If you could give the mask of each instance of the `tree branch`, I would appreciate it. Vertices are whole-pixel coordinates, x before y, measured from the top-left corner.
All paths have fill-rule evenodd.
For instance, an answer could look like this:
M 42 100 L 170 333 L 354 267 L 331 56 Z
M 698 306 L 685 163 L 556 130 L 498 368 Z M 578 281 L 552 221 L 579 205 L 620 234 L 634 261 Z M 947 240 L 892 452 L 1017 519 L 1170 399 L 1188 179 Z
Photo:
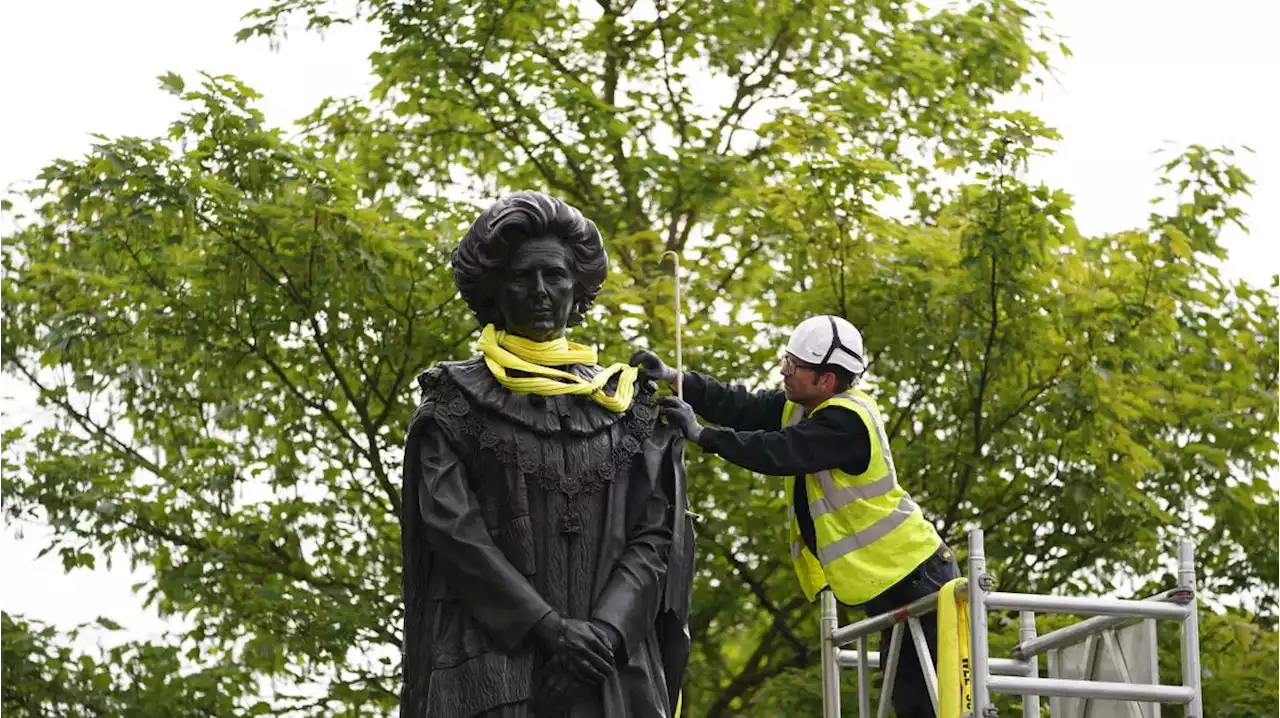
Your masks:
M 1031 406 L 1050 389 L 1056 386 L 1069 356 L 1064 355 L 1052 375 L 1038 386 L 1024 390 L 1024 394 L 1031 392 L 1030 396 L 1007 414 L 991 424 L 988 431 L 988 436 L 993 436 L 997 434 L 1011 421 Z
M 732 123 L 737 123 L 754 104 L 753 102 L 744 109 L 740 106 L 755 91 L 768 85 L 778 74 L 794 37 L 790 34 L 791 17 L 787 17 L 783 22 L 766 49 L 752 67 L 741 75 L 732 102 L 711 133 L 712 141 L 709 146 L 715 148 L 720 146 L 724 129 Z M 767 63 L 770 63 L 770 67 L 760 79 L 754 82 L 749 79 Z M 807 11 L 807 3 L 800 3 L 792 15 Z M 720 154 L 725 154 L 729 148 L 729 144 L 726 140 L 724 148 L 716 150 Z
M 763 240 L 757 240 L 753 244 L 747 251 L 740 256 L 733 266 L 722 275 L 713 292 L 714 295 L 720 295 L 726 288 L 738 270 L 743 267 L 748 260 L 763 248 Z
M 888 440 L 892 441 L 906 419 L 912 415 L 918 403 L 924 396 L 930 383 L 929 378 L 919 382 L 908 403 L 895 419 L 888 431 L 887 436 Z M 958 348 L 958 338 L 951 343 L 939 367 L 945 368 Z
M 321 577 L 290 564 L 307 565 L 301 557 L 293 557 L 297 560 L 289 562 L 269 560 L 264 557 L 243 554 L 233 549 L 239 545 L 233 542 L 225 546 L 219 546 L 216 550 L 221 553 L 231 553 L 230 562 L 250 565 L 312 586 L 319 589 L 343 588 L 355 594 L 370 594 L 364 587 L 332 578 Z M 139 517 L 135 519 L 122 518 L 121 523 L 130 528 L 153 537 L 203 553 L 209 552 L 213 549 L 201 539 L 180 534 L 166 529 L 145 518 Z
M 714 541 L 712 543 L 732 566 L 734 570 L 760 602 L 762 607 L 774 618 L 774 625 L 778 627 L 780 632 L 800 655 L 806 655 L 810 648 L 796 636 L 786 625 L 789 619 L 769 597 L 763 582 L 752 576 L 748 567 L 734 555 L 732 549 L 723 546 Z M 770 568 L 765 577 L 764 581 L 775 572 L 779 564 L 775 562 L 770 562 Z
M 984 349 L 982 365 L 972 406 L 973 442 L 970 459 L 962 468 L 959 484 L 944 518 L 944 527 L 949 527 L 955 522 L 960 507 L 968 491 L 975 470 L 975 462 L 980 458 L 985 442 L 983 431 L 983 406 L 986 390 L 990 381 L 991 359 L 994 350 L 999 324 L 998 283 L 998 265 L 997 258 L 993 249 L 991 258 L 989 288 L 989 302 L 990 314 L 988 331 Z M 1002 187 L 998 187 L 996 213 L 992 230 L 999 232 L 1002 226 L 1003 214 L 1003 194 Z M 997 181 L 1002 183 L 1003 176 Z
M 607 111 L 613 113 L 617 108 L 617 93 L 620 80 L 621 66 L 625 58 L 625 49 L 619 47 L 617 40 L 617 15 L 611 10 L 606 10 L 600 22 L 605 25 L 605 51 L 603 101 L 608 107 Z M 633 224 L 629 229 L 650 227 L 650 223 L 643 213 L 640 199 L 625 150 L 622 136 L 614 133 L 610 140 L 613 167 L 618 174 L 619 185 L 626 199 L 626 212 Z
M 379 484 L 387 495 L 396 515 L 400 514 L 400 495 L 390 480 L 382 463 L 377 441 L 376 428 L 371 424 L 366 405 L 355 394 L 324 339 L 324 332 L 320 327 L 310 300 L 302 296 L 295 282 L 281 262 L 282 281 L 251 251 L 241 243 L 234 232 L 225 232 L 217 222 L 199 212 L 202 220 L 216 233 L 223 237 L 262 272 L 278 285 L 283 285 L 286 293 L 306 315 L 306 320 L 313 333 L 313 340 L 323 360 L 333 375 L 344 396 L 356 412 L 369 444 L 363 451 Z M 319 401 L 313 405 L 328 416 L 335 427 L 343 427 L 341 432 L 346 433 L 342 423 Z M 277 370 L 277 375 L 293 389 L 298 397 L 303 398 L 283 372 Z M 268 242 L 268 250 L 279 263 L 280 259 Z M 261 356 L 272 365 L 267 354 L 263 352 Z M 261 343 L 254 341 L 249 348 L 254 348 Z M 360 446 L 347 434 L 355 447 Z
M 43 396 L 48 397 L 66 412 L 71 419 L 89 434 L 91 438 L 95 438 L 113 447 L 135 463 L 159 477 L 167 476 L 167 470 L 152 460 L 142 455 L 139 450 L 121 440 L 104 427 L 97 424 L 88 415 L 75 408 L 68 399 L 57 396 L 57 393 L 40 382 L 35 373 L 22 364 L 18 357 L 10 351 L 6 350 L 4 356 L 7 364 L 17 370 L 28 382 L 39 390 Z
M 707 713 L 707 718 L 719 718 L 728 712 L 733 701 L 752 692 L 769 679 L 791 668 L 798 668 L 810 665 L 812 661 L 808 656 L 793 654 L 787 658 L 771 664 L 765 668 L 758 668 L 761 661 L 771 647 L 763 640 L 748 661 L 749 670 L 745 670 L 737 675 L 715 700 Z

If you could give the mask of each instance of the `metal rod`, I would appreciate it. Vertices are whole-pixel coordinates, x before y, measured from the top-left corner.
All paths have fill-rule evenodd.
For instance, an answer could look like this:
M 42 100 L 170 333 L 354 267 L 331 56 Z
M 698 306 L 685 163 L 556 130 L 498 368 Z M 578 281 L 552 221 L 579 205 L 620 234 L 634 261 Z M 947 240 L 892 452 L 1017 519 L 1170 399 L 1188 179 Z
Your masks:
M 877 718 L 888 718 L 891 701 L 891 696 L 894 689 L 902 643 L 903 625 L 899 623 L 894 625 L 891 636 L 887 661 L 884 667 L 884 676 L 877 713 Z M 870 658 L 868 654 L 868 661 L 870 664 Z
M 1129 670 L 1122 650 L 1114 630 L 1106 630 L 1101 635 L 1103 653 L 1110 658 L 1114 668 L 1119 675 L 1121 682 L 1130 684 L 1135 683 Z M 1126 710 L 1130 718 L 1144 718 L 1141 704 L 1134 702 L 1126 702 Z
M 838 628 L 833 633 L 833 643 L 838 646 L 848 645 L 859 637 L 878 633 L 888 629 L 893 625 L 913 616 L 918 617 L 934 612 L 938 602 L 938 595 L 936 592 L 910 603 L 903 607 L 891 611 L 866 618 Z M 956 595 L 962 597 L 967 596 L 967 582 L 959 582 L 955 589 Z
M 1020 613 L 1020 629 L 1019 638 L 1020 642 L 1026 642 L 1035 638 L 1037 631 L 1034 612 L 1024 611 Z M 1023 701 L 1023 718 L 1039 718 L 1040 712 L 1039 695 L 1025 695 Z M 1039 668 L 1038 657 L 1032 657 L 1028 663 L 1026 677 L 1039 678 Z
M 991 675 L 1027 676 L 1031 668 L 1030 663 L 1014 659 L 1002 658 L 988 657 L 988 669 Z
M 832 632 L 838 624 L 836 600 L 831 590 L 822 590 L 821 595 L 821 612 L 820 625 L 822 673 L 823 677 L 823 718 L 840 718 L 839 666 L 837 660 L 837 647 L 832 641 Z
M 907 620 L 921 670 L 926 684 L 926 688 L 936 714 L 938 709 L 938 692 L 936 670 L 919 618 L 913 616 Z
M 676 335 L 676 358 L 677 368 L 676 393 L 679 398 L 683 399 L 683 380 L 682 323 L 683 310 L 681 287 L 680 257 L 677 252 L 669 250 L 663 253 L 664 257 L 668 255 L 672 257 L 674 265 L 674 292 Z
M 1058 678 L 1060 674 L 1060 656 L 1058 650 L 1050 650 L 1046 656 L 1047 662 L 1047 670 L 1049 678 Z M 1050 696 L 1050 716 L 1057 718 L 1065 715 L 1064 701 L 1060 696 Z
M 1110 615 L 1183 620 L 1187 613 L 1186 607 L 1157 601 L 1119 599 L 1099 597 L 1072 597 L 1000 592 L 992 592 L 986 595 L 986 604 L 989 609 L 1027 610 L 1050 613 L 1063 613 L 1083 615 Z
M 1065 679 L 1048 679 L 1005 676 L 992 676 L 986 684 L 990 692 L 1025 695 L 1029 694 L 1113 700 L 1148 701 L 1189 704 L 1195 697 L 1192 689 L 1182 686 L 1152 685 Z
M 857 668 L 859 661 L 857 650 L 843 649 L 839 649 L 837 656 L 838 665 L 842 668 Z M 881 661 L 881 653 L 877 651 L 868 651 L 868 664 L 871 669 L 880 669 L 884 667 Z
M 866 658 L 867 650 L 867 636 L 858 638 L 858 646 L 859 664 L 857 669 L 858 683 L 858 710 L 859 718 L 870 718 L 870 699 L 869 692 L 870 688 L 869 671 Z
M 987 588 L 991 579 L 986 576 L 984 537 L 982 529 L 974 529 L 969 532 L 968 579 L 970 606 L 969 610 L 972 671 L 973 716 L 979 718 L 986 715 L 989 704 L 988 683 L 991 679 L 988 663 Z
M 1084 651 L 1086 655 L 1083 666 L 1083 674 L 1079 680 L 1093 681 L 1098 671 L 1098 664 L 1100 640 L 1098 635 L 1091 635 L 1086 639 Z M 1078 702 L 1078 718 L 1088 718 L 1090 710 L 1090 699 L 1086 698 Z
M 1055 649 L 1075 644 L 1089 635 L 1096 634 L 1104 630 L 1123 628 L 1141 621 L 1142 617 L 1127 615 L 1108 615 L 1093 617 L 1075 624 L 1058 629 L 1032 639 L 1021 641 L 1013 650 L 1014 658 L 1027 659 Z M 1155 595 L 1145 600 L 1180 605 L 1184 605 L 1194 597 L 1194 593 L 1181 588 L 1175 588 Z
M 1203 712 L 1201 693 L 1201 677 L 1198 635 L 1198 602 L 1193 598 L 1186 608 L 1187 614 L 1182 626 L 1181 637 L 1181 658 L 1184 687 L 1191 692 L 1192 696 L 1185 713 L 1186 718 L 1202 718 Z M 1179 587 L 1194 592 L 1196 587 L 1196 572 L 1194 554 L 1194 545 L 1187 539 L 1179 544 L 1179 564 L 1178 577 Z
M 1145 649 L 1135 660 L 1143 665 L 1146 675 L 1150 677 L 1150 682 L 1159 682 L 1159 668 L 1157 622 L 1153 619 L 1144 619 L 1142 626 L 1143 638 L 1145 642 Z M 1145 718 L 1160 718 L 1160 705 L 1156 703 L 1147 703 L 1146 708 Z
M 1028 661 L 1006 658 L 988 657 L 988 669 L 992 675 L 1028 676 L 1032 665 Z M 858 654 L 856 650 L 842 649 L 838 653 L 837 661 L 840 668 L 856 668 L 858 664 Z M 868 651 L 868 667 L 873 670 L 886 668 L 881 656 L 886 655 L 876 651 Z

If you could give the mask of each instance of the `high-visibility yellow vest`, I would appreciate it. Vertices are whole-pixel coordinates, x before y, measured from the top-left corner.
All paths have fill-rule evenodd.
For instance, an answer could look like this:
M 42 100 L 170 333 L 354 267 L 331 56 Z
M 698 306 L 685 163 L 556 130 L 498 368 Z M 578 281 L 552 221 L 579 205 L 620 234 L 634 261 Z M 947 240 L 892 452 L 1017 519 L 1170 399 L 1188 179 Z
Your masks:
M 816 536 L 816 557 L 804 543 L 794 511 L 795 476 L 788 479 L 789 533 L 793 563 L 804 594 L 811 601 L 828 585 L 838 600 L 848 605 L 862 604 L 890 588 L 937 551 L 941 545 L 941 537 L 908 494 L 898 484 L 884 424 L 875 402 L 863 392 L 854 390 L 833 396 L 815 409 L 812 414 L 834 405 L 856 412 L 868 428 L 871 440 L 871 458 L 865 473 L 853 475 L 834 468 L 803 476 Z M 805 408 L 788 401 L 783 409 L 782 426 L 792 426 L 807 417 Z

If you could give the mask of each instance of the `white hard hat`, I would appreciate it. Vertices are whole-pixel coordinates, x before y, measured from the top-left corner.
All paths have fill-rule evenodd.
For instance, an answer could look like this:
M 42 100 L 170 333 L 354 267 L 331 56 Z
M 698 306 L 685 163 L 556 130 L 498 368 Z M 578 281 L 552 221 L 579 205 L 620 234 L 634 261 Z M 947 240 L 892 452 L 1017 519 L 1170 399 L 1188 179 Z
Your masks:
M 863 373 L 866 367 L 863 357 L 864 344 L 861 334 L 851 323 L 837 316 L 822 315 L 809 318 L 800 323 L 792 333 L 786 351 L 802 361 L 812 364 L 835 364 L 859 375 Z

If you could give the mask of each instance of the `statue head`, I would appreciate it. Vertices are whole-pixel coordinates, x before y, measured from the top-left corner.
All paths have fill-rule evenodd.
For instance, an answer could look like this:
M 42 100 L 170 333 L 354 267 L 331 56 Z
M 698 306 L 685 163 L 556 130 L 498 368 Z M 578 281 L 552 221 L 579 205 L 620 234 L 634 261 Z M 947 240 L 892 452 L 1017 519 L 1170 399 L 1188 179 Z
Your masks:
M 537 341 L 544 341 L 563 335 L 567 327 L 580 324 L 602 286 L 608 270 L 608 261 L 598 229 L 577 210 L 560 200 L 538 192 L 521 191 L 497 201 L 479 216 L 450 256 L 456 286 L 481 325 L 494 324 L 496 328 Z

